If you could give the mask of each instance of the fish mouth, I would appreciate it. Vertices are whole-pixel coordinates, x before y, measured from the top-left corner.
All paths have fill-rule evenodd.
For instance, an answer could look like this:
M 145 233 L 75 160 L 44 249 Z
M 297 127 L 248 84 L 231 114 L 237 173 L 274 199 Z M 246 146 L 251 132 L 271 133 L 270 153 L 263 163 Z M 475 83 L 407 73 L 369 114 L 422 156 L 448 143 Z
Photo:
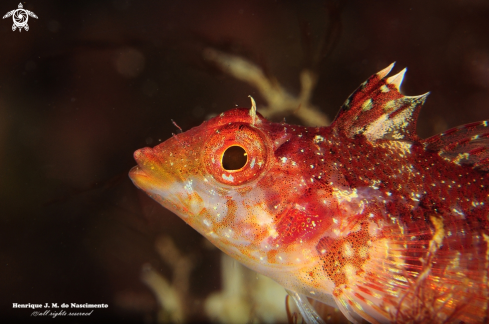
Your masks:
M 165 167 L 166 161 L 162 160 L 154 149 L 148 148 L 144 148 L 134 152 L 134 157 L 137 163 L 129 172 L 129 176 L 135 186 L 143 191 L 163 206 L 183 218 L 186 218 L 188 211 L 186 206 L 188 201 L 181 197 L 184 190 L 183 184 L 178 177 L 172 170 Z
M 129 176 L 135 186 L 143 190 L 148 190 L 151 186 L 152 180 L 151 182 L 151 178 L 139 165 L 132 167 L 129 172 Z
M 148 176 L 142 169 L 139 165 L 132 167 L 130 171 L 129 172 L 129 176 L 134 183 L 136 184 L 147 178 L 149 178 Z
M 139 188 L 143 190 L 147 190 L 155 185 L 155 177 L 150 173 L 151 169 L 154 169 L 154 163 L 151 161 L 155 159 L 154 158 L 153 149 L 149 148 L 144 148 L 138 150 L 134 152 L 134 158 L 137 163 L 137 166 L 134 166 L 129 172 L 129 176 L 135 185 Z
M 158 155 L 153 148 L 145 147 L 134 152 L 134 158 L 138 165 L 134 167 L 129 171 L 129 176 L 135 185 L 139 188 L 145 191 L 157 191 L 166 190 L 177 179 L 173 173 L 165 168 L 164 163 L 158 156 Z

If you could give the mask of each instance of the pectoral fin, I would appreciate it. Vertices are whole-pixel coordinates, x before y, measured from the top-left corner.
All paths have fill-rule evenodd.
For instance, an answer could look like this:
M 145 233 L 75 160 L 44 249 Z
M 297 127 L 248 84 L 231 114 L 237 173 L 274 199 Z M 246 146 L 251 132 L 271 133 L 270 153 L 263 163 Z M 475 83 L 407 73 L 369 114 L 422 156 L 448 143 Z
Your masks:
M 292 298 L 295 302 L 304 320 L 308 324 L 326 324 L 323 319 L 319 316 L 310 303 L 305 295 L 296 293 L 296 292 L 286 289 L 287 292 Z

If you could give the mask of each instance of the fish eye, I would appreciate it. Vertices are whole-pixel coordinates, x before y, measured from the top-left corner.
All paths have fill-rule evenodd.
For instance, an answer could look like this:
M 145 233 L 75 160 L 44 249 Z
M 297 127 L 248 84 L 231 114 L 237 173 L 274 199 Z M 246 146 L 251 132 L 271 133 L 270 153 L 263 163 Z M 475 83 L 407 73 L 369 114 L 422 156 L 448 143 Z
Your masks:
M 223 154 L 222 159 L 222 165 L 223 169 L 230 171 L 234 171 L 238 170 L 242 168 L 246 165 L 248 159 L 246 151 L 242 147 L 233 145 L 227 148 Z
M 265 135 L 260 130 L 243 123 L 229 123 L 219 128 L 214 130 L 206 140 L 201 152 L 201 160 L 205 165 L 206 170 L 216 181 L 226 185 L 236 186 L 245 184 L 261 176 L 267 167 L 268 155 L 267 145 L 268 141 Z

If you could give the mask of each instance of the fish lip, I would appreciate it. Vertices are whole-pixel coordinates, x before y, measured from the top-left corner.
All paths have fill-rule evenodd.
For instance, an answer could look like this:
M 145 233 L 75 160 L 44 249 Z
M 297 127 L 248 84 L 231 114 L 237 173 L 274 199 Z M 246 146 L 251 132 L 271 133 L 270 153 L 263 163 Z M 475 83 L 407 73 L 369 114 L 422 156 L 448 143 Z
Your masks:
M 153 149 L 149 147 L 146 147 L 139 149 L 134 152 L 133 156 L 138 166 L 142 167 L 143 161 L 148 159 L 148 157 L 153 155 Z
M 137 177 L 145 177 L 147 178 L 148 176 L 139 165 L 132 167 L 129 172 L 129 175 L 131 179 L 133 179 Z
M 145 190 L 147 186 L 147 185 L 150 181 L 150 178 L 148 174 L 138 165 L 132 168 L 129 172 L 129 176 L 134 185 L 139 188 Z
M 144 188 L 144 183 L 148 183 L 151 178 L 148 173 L 144 171 L 144 167 L 145 163 L 144 162 L 147 158 L 148 155 L 152 153 L 152 149 L 147 147 L 134 151 L 134 158 L 137 164 L 137 165 L 132 168 L 129 172 L 129 176 L 135 185 L 140 188 Z
M 145 147 L 134 152 L 134 158 L 137 164 L 137 165 L 129 170 L 129 176 L 134 184 L 139 188 L 146 191 L 152 188 L 166 188 L 169 184 L 171 182 L 175 180 L 173 174 L 167 170 L 161 165 L 161 161 L 157 157 L 153 148 Z
M 137 164 L 137 166 L 131 169 L 130 174 L 133 173 L 137 175 L 144 175 L 149 178 L 149 173 L 145 173 L 144 171 L 147 170 L 148 166 L 148 161 L 150 161 L 154 156 L 154 150 L 151 148 L 147 147 L 136 150 L 135 153 L 134 151 L 133 157 Z M 138 167 L 140 169 L 139 170 L 134 168 Z

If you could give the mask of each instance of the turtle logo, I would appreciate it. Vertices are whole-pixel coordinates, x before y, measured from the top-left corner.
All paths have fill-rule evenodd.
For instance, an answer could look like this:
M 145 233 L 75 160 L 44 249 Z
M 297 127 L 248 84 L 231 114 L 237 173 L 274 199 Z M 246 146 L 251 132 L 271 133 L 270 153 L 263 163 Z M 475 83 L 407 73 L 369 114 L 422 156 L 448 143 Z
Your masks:
M 12 30 L 15 31 L 18 27 L 18 29 L 20 33 L 23 27 L 27 32 L 29 29 L 29 27 L 27 23 L 28 21 L 28 16 L 30 16 L 37 19 L 38 17 L 31 11 L 23 9 L 23 5 L 19 2 L 18 9 L 10 11 L 6 14 L 3 17 L 3 19 L 13 16 L 13 21 Z

